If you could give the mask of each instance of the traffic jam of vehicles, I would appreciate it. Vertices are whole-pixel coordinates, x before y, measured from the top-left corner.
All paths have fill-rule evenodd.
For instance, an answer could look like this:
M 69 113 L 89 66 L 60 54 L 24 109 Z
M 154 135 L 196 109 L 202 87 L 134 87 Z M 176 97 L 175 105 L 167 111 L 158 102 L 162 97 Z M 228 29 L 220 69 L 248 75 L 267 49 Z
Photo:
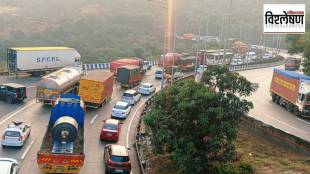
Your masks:
M 99 140 L 107 143 L 103 149 L 104 153 L 102 158 L 105 165 L 105 172 L 110 173 L 131 173 L 130 148 L 118 143 L 122 130 L 123 123 L 128 117 L 133 109 L 140 101 L 142 97 L 153 95 L 157 90 L 154 84 L 145 82 L 141 83 L 147 71 L 153 68 L 149 61 L 134 57 L 115 60 L 110 63 L 110 71 L 102 70 L 84 71 L 80 62 L 81 57 L 75 49 L 64 47 L 41 47 L 29 48 L 8 48 L 8 63 L 9 73 L 28 73 L 34 76 L 42 75 L 36 87 L 35 101 L 52 107 L 47 127 L 39 150 L 37 154 L 37 165 L 42 173 L 79 173 L 84 165 L 84 161 L 87 155 L 84 151 L 85 115 L 88 109 L 99 109 L 112 100 L 112 95 L 117 86 L 126 89 L 122 94 L 121 98 L 115 102 L 108 119 L 103 120 L 100 129 L 100 135 Z M 310 77 L 293 72 L 275 69 L 270 91 L 273 101 L 285 107 L 289 111 L 299 116 L 310 116 L 310 108 L 309 85 L 307 81 Z M 198 56 L 169 53 L 159 59 L 158 64 L 159 68 L 155 70 L 152 78 L 159 80 L 164 79 L 168 82 L 183 79 L 190 73 L 202 73 L 210 66 L 215 65 L 214 60 L 220 62 L 214 53 L 209 53 L 202 50 Z M 14 147 L 22 147 L 31 135 L 31 125 L 17 120 L 9 123 L 2 136 L 1 144 L 3 148 Z M 0 85 L 0 98 L 10 104 L 21 102 L 27 98 L 27 87 L 16 83 L 5 83 Z M 18 162 L 14 159 L 0 157 L 0 163 L 5 162 L 9 166 L 12 174 L 17 171 Z M 284 65 L 292 68 L 284 68 L 294 70 L 300 66 L 300 61 L 292 58 Z M 231 62 L 232 56 L 221 63 L 229 65 Z

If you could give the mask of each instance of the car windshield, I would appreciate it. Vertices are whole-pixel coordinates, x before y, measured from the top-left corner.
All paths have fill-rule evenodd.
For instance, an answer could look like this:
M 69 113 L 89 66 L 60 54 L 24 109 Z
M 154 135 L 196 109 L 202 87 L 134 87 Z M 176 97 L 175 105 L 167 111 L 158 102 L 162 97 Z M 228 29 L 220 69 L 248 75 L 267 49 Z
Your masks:
M 117 130 L 117 125 L 113 124 L 105 124 L 103 128 L 105 129 L 112 130 Z
M 118 156 L 112 155 L 111 158 L 112 161 L 119 162 L 128 162 L 129 161 L 129 157 L 127 156 Z
M 20 133 L 16 131 L 6 131 L 5 134 L 5 136 L 15 137 L 19 137 L 20 135 Z
M 123 96 L 124 97 L 133 97 L 133 94 L 128 93 L 124 93 Z
M 127 107 L 125 106 L 119 105 L 115 105 L 114 108 L 117 109 L 123 110 Z

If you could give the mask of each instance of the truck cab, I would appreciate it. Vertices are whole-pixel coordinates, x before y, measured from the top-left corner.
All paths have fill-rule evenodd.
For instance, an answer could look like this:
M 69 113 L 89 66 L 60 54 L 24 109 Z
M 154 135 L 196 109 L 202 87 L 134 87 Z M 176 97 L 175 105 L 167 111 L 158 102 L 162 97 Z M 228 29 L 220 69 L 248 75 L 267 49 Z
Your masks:
M 2 99 L 6 101 L 6 102 L 11 104 L 12 103 L 22 101 L 27 98 L 26 91 L 26 87 L 22 85 L 15 83 L 8 83 L 0 85 L 0 99 Z

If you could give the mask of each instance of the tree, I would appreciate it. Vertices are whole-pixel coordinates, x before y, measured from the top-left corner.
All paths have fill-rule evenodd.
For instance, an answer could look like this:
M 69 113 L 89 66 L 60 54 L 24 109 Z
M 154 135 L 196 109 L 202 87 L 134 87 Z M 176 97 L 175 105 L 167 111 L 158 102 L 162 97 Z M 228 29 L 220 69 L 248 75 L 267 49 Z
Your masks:
M 180 173 L 193 173 L 197 174 L 210 173 L 219 164 L 231 161 L 235 156 L 234 141 L 237 135 L 237 127 L 240 117 L 249 111 L 252 106 L 251 102 L 239 98 L 236 94 L 240 96 L 247 96 L 257 89 L 257 85 L 250 82 L 236 73 L 229 72 L 227 68 L 216 67 L 206 71 L 203 77 L 204 83 L 199 83 L 189 80 L 178 82 L 166 89 L 162 91 L 155 97 L 151 109 L 144 118 L 145 123 L 152 129 L 154 148 L 156 153 L 170 153 L 175 166 L 179 169 Z M 207 86 L 216 86 L 217 92 L 211 92 Z

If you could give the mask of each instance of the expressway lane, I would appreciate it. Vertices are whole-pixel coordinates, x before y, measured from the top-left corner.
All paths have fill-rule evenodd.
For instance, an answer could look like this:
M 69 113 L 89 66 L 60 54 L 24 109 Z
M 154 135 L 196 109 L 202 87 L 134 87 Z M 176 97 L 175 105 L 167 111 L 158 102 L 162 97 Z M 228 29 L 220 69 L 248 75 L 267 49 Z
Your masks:
M 102 120 L 110 118 L 112 109 L 116 102 L 120 100 L 122 95 L 125 90 L 118 86 L 114 86 L 114 89 L 112 99 L 99 109 L 88 109 L 85 118 L 85 130 L 84 134 L 85 140 L 84 149 L 86 156 L 85 162 L 81 172 L 81 174 L 100 174 L 104 173 L 103 150 L 106 143 L 99 140 L 100 131 L 102 126 Z M 21 165 L 21 168 L 19 174 L 28 174 L 30 170 L 32 174 L 40 174 L 36 161 L 36 154 L 40 147 L 48 121 L 51 108 L 42 106 L 39 102 L 30 107 L 26 109 L 26 112 L 33 113 L 29 120 L 34 122 L 32 124 L 36 130 L 32 132 L 31 139 L 26 143 L 30 144 L 32 141 L 33 144 Z M 120 138 L 117 144 L 126 145 L 127 143 L 127 136 L 129 137 L 128 142 L 130 149 L 130 155 L 132 163 L 132 173 L 139 173 L 139 168 L 138 166 L 134 147 L 132 146 L 135 140 L 134 133 L 136 127 L 138 114 L 141 112 L 143 103 L 146 101 L 147 97 L 142 97 L 140 102 L 135 105 L 127 119 L 123 121 Z M 146 76 L 144 77 L 143 82 L 149 82 L 155 85 L 158 89 L 160 86 L 160 81 L 156 81 L 154 78 L 154 67 L 152 70 L 147 72 Z M 26 146 L 18 152 L 14 157 L 20 157 L 26 149 Z M 20 118 L 23 114 L 19 114 L 15 118 Z M 12 157 L 9 153 L 3 155 L 9 155 L 5 157 Z M 2 154 L 0 150 L 0 156 L 2 157 Z M 129 127 L 130 122 L 131 123 L 130 130 Z M 4 127 L 1 124 L 0 127 Z
M 259 89 L 251 96 L 247 98 L 254 103 L 254 109 L 250 110 L 249 115 L 268 124 L 292 134 L 300 137 L 306 140 L 310 141 L 310 120 L 298 117 L 291 113 L 286 111 L 286 109 L 276 104 L 271 101 L 271 97 L 269 93 L 269 90 L 272 78 L 273 71 L 273 67 L 267 68 L 238 72 L 252 82 L 257 82 L 259 85 Z M 284 68 L 282 65 L 276 68 Z
M 0 76 L 0 84 L 12 82 L 21 84 L 26 86 L 27 88 L 27 96 L 28 98 L 24 100 L 25 101 L 19 103 L 9 104 L 2 100 L 0 100 L 0 119 L 3 117 L 5 117 L 11 113 L 25 106 L 26 105 L 35 98 L 36 90 L 36 85 L 39 80 L 39 78 L 35 77 L 21 77 L 17 79 L 16 80 L 15 76 Z

